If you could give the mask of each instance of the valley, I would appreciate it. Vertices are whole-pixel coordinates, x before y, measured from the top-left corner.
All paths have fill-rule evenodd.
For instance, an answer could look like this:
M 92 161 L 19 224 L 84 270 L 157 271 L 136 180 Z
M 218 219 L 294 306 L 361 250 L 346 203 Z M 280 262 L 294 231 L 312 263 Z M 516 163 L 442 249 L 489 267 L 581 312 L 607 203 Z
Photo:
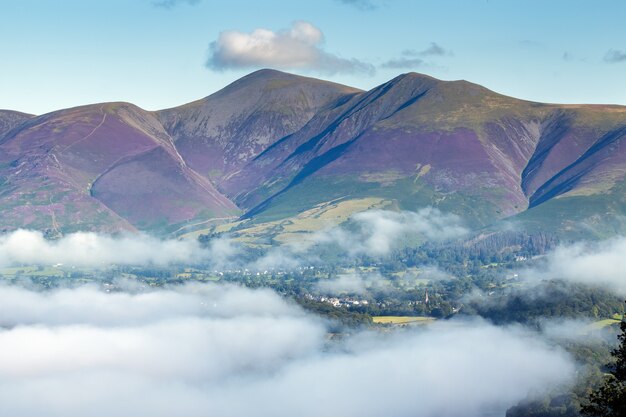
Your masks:
M 499 329 L 526 329 L 543 342 L 585 365 L 568 384 L 531 399 L 507 405 L 506 416 L 577 416 L 587 388 L 598 385 L 624 310 L 620 277 L 611 270 L 594 277 L 600 260 L 619 252 L 626 229 L 626 147 L 626 106 L 541 104 L 507 97 L 466 81 L 443 81 L 417 73 L 403 74 L 369 91 L 273 70 L 259 70 L 203 99 L 172 109 L 149 111 L 121 102 L 82 106 L 38 116 L 0 110 L 0 262 L 5 257 L 0 277 L 5 288 L 29 288 L 45 295 L 93 289 L 105 294 L 149 294 L 198 288 L 235 288 L 276 294 L 283 302 L 323 324 L 327 349 L 346 349 L 351 338 L 370 332 L 384 338 L 431 331 L 442 326 L 454 333 L 468 322 Z M 559 263 L 559 253 L 569 251 L 566 263 L 580 260 L 582 276 Z M 579 254 L 580 242 L 596 242 L 597 248 Z M 32 253 L 25 249 L 22 242 L 30 242 Z
M 626 417 L 626 30 L 626 2 L 511 1 L 322 0 L 317 2 L 172 0 L 44 1 L 0 1 L 0 359 L 0 417 Z

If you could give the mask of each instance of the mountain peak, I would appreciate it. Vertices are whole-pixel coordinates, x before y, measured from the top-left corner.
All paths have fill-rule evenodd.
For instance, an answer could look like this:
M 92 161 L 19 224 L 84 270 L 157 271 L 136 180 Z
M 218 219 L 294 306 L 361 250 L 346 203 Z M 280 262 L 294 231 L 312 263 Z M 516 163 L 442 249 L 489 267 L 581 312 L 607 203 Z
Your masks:
M 242 78 L 253 77 L 274 77 L 272 78 L 281 77 L 287 77 L 285 78 L 297 77 L 297 75 L 290 73 L 270 68 L 264 68 L 252 72 Z
M 426 74 L 414 72 L 410 72 L 408 73 L 401 74 L 388 82 L 391 84 L 401 84 L 404 88 L 408 85 L 415 86 L 420 86 L 437 87 L 443 91 L 447 91 L 450 94 L 469 94 L 471 97 L 479 94 L 495 94 L 503 96 L 481 85 L 463 79 L 457 80 L 442 80 Z
M 434 77 L 423 73 L 413 72 L 407 72 L 409 73 L 404 73 L 397 76 L 396 79 L 400 79 L 421 80 L 427 80 L 439 82 L 443 81 Z
M 262 82 L 260 83 L 276 80 L 293 80 L 293 81 L 304 78 L 295 74 L 285 72 L 277 70 L 267 68 L 254 71 L 236 80 L 230 85 L 257 83 Z M 225 87 L 228 88 L 229 86 Z
M 357 92 L 361 92 L 362 90 L 329 81 L 281 71 L 267 68 L 255 71 L 237 80 L 225 87 L 222 91 L 227 91 L 233 88 L 245 88 L 256 87 L 275 88 L 288 87 L 296 84 L 314 86 L 332 86 L 350 93 Z

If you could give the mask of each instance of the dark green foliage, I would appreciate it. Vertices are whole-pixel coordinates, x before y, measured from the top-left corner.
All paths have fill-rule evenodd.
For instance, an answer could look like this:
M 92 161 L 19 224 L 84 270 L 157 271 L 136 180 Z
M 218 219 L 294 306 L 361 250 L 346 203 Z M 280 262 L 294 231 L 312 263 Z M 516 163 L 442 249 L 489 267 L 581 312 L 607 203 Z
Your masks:
M 544 254 L 556 247 L 559 241 L 555 235 L 542 233 L 529 234 L 524 232 L 499 232 L 486 235 L 475 235 L 466 240 L 462 240 L 455 242 L 433 243 L 427 243 L 419 247 L 405 248 L 400 251 L 400 255 L 407 266 L 418 266 L 435 261 L 441 267 L 457 268 L 461 265 L 477 263 L 481 265 L 496 263 L 514 262 L 521 258 L 525 259 L 534 256 Z
M 337 308 L 327 303 L 316 301 L 302 297 L 296 299 L 296 302 L 303 308 L 331 321 L 330 322 L 329 332 L 339 332 L 346 328 L 355 328 L 372 324 L 372 317 L 366 314 L 355 312 L 343 307 Z
M 568 395 L 562 395 L 552 399 L 548 398 L 540 400 L 524 402 L 508 410 L 505 417 L 578 417 L 579 415 L 577 408 L 573 404 L 571 397 Z
M 603 317 L 612 317 L 615 313 L 623 311 L 623 304 L 618 297 L 603 289 L 558 280 L 544 281 L 532 289 L 524 288 L 513 288 L 491 296 L 486 296 L 479 299 L 473 299 L 465 305 L 464 314 L 476 314 L 489 319 L 495 323 L 501 324 L 513 322 L 532 324 L 545 318 L 556 317 L 560 318 Z
M 575 380 L 570 386 L 562 387 L 557 387 L 553 390 L 539 397 L 532 396 L 522 401 L 508 410 L 505 417 L 579 417 L 581 404 L 585 403 L 591 391 L 590 387 L 600 385 L 604 376 L 600 368 L 611 358 L 611 345 L 608 341 L 616 336 L 618 329 L 613 325 L 597 330 L 599 338 L 591 338 L 586 340 L 568 341 L 561 341 L 560 345 L 567 351 L 580 366 Z
M 623 320 L 620 325 L 621 333 L 618 337 L 620 344 L 612 353 L 615 362 L 609 366 L 609 374 L 605 376 L 602 385 L 592 392 L 587 403 L 582 406 L 581 412 L 584 416 L 593 417 L 611 417 L 626 416 L 626 321 Z

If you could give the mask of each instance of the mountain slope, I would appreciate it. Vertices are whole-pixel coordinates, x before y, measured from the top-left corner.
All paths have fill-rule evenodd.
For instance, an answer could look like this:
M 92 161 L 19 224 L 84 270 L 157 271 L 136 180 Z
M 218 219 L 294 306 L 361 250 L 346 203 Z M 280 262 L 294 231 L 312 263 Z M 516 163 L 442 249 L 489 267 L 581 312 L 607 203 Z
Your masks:
M 158 112 L 158 117 L 174 140 L 180 153 L 195 170 L 218 184 L 237 172 L 245 164 L 277 141 L 299 130 L 320 110 L 356 94 L 359 90 L 333 83 L 271 70 L 260 70 L 242 78 L 209 97 L 179 107 Z
M 406 74 L 368 92 L 359 94 L 340 106 L 321 112 L 300 131 L 282 140 L 255 159 L 230 179 L 225 189 L 240 189 L 239 194 L 231 195 L 240 206 L 248 209 L 246 216 L 271 220 L 294 214 L 314 205 L 336 198 L 380 197 L 396 201 L 400 208 L 411 209 L 423 205 L 434 205 L 462 215 L 475 225 L 485 225 L 494 220 L 522 212 L 550 189 L 549 199 L 563 193 L 591 192 L 590 184 L 594 184 L 595 192 L 608 189 L 623 180 L 624 170 L 623 152 L 613 153 L 626 121 L 626 108 L 617 106 L 563 106 L 534 103 L 506 97 L 465 81 L 445 82 L 417 74 Z M 574 163 L 580 168 L 562 171 Z
M 268 152 L 255 161 L 256 165 L 269 166 L 268 160 L 278 162 L 263 180 L 274 177 L 290 179 L 278 193 L 285 193 L 311 177 L 323 178 L 327 181 L 350 177 L 354 179 L 357 187 L 378 188 L 385 194 L 396 185 L 404 187 L 422 182 L 436 194 L 463 193 L 489 199 L 506 214 L 514 213 L 514 206 L 525 206 L 525 197 L 519 186 L 519 175 L 534 146 L 535 138 L 532 131 L 533 117 L 527 115 L 530 104 L 502 97 L 476 86 L 461 82 L 449 83 L 416 74 L 407 74 L 354 99 L 320 118 L 333 120 L 328 127 L 323 124 L 300 136 L 302 143 L 297 143 L 284 155 L 276 156 L 276 152 Z M 505 111 L 506 106 L 524 115 L 524 119 L 517 118 L 502 124 L 509 132 L 503 133 L 487 123 L 498 120 L 489 113 Z M 258 166 L 251 166 L 249 171 L 258 172 Z M 480 114 L 485 120 L 475 119 Z
M 5 214 L 1 220 L 3 228 L 30 227 L 58 232 L 72 230 L 133 230 L 137 228 L 158 231 L 164 231 L 191 220 L 202 220 L 236 214 L 238 209 L 205 179 L 190 169 L 179 155 L 170 138 L 153 115 L 129 104 L 121 103 L 109 103 L 65 110 L 31 119 L 4 137 L 0 143 L 3 159 L 0 174 L 5 180 L 1 190 Z M 145 181 L 152 179 L 159 179 L 148 188 Z
M 7 133 L 12 129 L 18 126 L 22 123 L 35 116 L 19 112 L 7 110 L 0 110 L 0 138 Z

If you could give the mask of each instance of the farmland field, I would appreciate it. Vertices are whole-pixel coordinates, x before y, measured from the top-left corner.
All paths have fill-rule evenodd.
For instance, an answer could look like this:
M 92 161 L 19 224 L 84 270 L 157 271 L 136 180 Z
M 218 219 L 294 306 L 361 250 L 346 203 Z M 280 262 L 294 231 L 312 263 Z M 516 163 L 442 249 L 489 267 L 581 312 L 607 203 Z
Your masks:
M 435 319 L 431 317 L 417 316 L 378 316 L 372 318 L 374 323 L 381 324 L 427 324 L 433 322 Z

